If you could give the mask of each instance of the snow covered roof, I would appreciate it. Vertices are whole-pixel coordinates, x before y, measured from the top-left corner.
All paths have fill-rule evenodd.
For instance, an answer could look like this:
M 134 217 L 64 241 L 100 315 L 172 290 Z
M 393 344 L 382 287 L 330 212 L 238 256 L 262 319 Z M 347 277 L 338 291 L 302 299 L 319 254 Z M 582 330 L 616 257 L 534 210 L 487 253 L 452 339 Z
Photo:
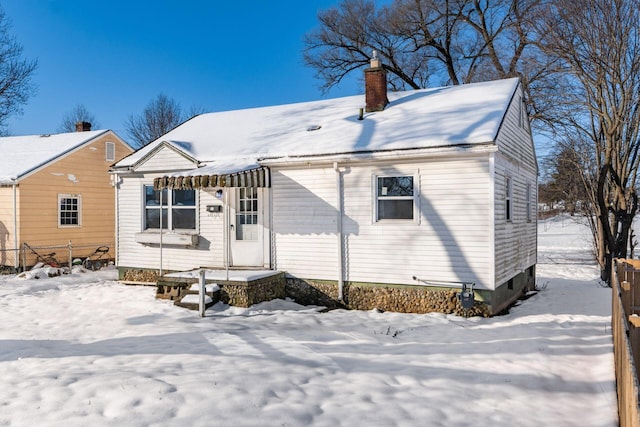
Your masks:
M 28 173 L 52 161 L 91 140 L 109 131 L 107 130 L 95 130 L 97 131 L 76 132 L 55 134 L 0 137 L 0 184 L 11 184 Z
M 133 167 L 163 142 L 167 142 L 221 174 L 253 167 L 259 160 L 297 156 L 308 156 L 436 147 L 453 145 L 490 143 L 494 141 L 510 101 L 520 81 L 516 78 L 472 84 L 389 93 L 390 104 L 381 112 L 364 113 L 364 120 L 358 120 L 359 111 L 364 105 L 364 96 L 360 95 L 340 98 L 267 107 L 202 114 L 191 119 L 116 164 L 116 168 Z

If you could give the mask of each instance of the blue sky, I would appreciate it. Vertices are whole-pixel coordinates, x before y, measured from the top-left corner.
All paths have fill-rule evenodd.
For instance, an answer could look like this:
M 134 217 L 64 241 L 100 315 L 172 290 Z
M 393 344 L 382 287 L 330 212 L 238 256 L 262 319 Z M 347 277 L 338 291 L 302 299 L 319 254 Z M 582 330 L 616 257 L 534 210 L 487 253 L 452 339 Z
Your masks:
M 193 105 L 208 111 L 228 110 L 312 100 L 363 93 L 356 76 L 324 96 L 319 89 L 321 82 L 314 77 L 314 71 L 304 66 L 302 60 L 303 35 L 318 25 L 317 12 L 337 5 L 339 0 L 316 0 L 178 1 L 174 0 L 130 1 L 19 0 L 1 3 L 12 24 L 12 33 L 23 47 L 25 57 L 38 60 L 38 69 L 34 77 L 38 91 L 24 108 L 24 114 L 9 120 L 9 132 L 16 135 L 52 133 L 58 129 L 64 115 L 80 103 L 95 115 L 102 128 L 112 129 L 126 137 L 124 122 L 130 115 L 140 113 L 149 102 L 161 92 L 175 99 L 186 109 Z

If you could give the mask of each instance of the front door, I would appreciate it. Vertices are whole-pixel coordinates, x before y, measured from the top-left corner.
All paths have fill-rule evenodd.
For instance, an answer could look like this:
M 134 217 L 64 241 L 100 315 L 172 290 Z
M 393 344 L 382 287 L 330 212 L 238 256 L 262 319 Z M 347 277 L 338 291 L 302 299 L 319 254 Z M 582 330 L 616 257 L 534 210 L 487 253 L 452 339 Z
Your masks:
M 235 190 L 234 204 L 231 212 L 230 225 L 231 261 L 231 266 L 244 266 L 263 267 L 263 222 L 261 204 L 261 195 L 257 188 L 239 188 Z

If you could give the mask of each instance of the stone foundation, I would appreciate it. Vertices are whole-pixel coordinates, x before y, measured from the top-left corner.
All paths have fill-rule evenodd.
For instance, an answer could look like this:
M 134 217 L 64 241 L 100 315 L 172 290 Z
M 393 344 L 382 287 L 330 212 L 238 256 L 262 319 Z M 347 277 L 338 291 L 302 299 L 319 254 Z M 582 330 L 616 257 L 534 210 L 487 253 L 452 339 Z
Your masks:
M 285 277 L 284 273 L 280 273 L 272 276 L 248 282 L 234 282 L 216 281 L 221 288 L 220 300 L 232 306 L 247 307 L 262 302 L 285 297 Z
M 147 283 L 158 282 L 159 274 L 158 270 L 152 269 L 145 269 L 123 268 L 118 268 L 119 276 L 118 280 L 129 282 L 134 282 Z
M 343 301 L 338 300 L 338 285 L 336 281 L 328 281 L 287 277 L 282 273 L 249 282 L 219 281 L 207 281 L 207 283 L 216 283 L 221 287 L 220 300 L 232 306 L 247 307 L 261 302 L 279 298 L 290 297 L 300 304 L 309 305 L 320 305 L 332 309 L 339 308 L 365 310 L 377 309 L 405 313 L 419 313 L 438 312 L 463 316 L 488 316 L 498 314 L 506 310 L 525 292 L 535 288 L 535 265 L 502 284 L 495 291 L 483 290 L 475 290 L 475 305 L 470 309 L 463 309 L 457 297 L 460 288 L 439 288 L 435 287 L 346 282 L 343 289 Z M 197 279 L 178 279 L 158 278 L 158 270 L 122 268 L 118 270 L 120 280 L 135 282 L 157 282 L 157 297 L 172 300 L 180 300 L 188 287 L 193 283 L 197 283 Z
M 287 278 L 286 294 L 298 303 L 306 305 L 321 305 L 331 308 L 342 308 L 362 310 L 370 310 L 375 309 L 405 313 L 421 313 L 438 312 L 469 317 L 474 316 L 487 316 L 491 315 L 490 307 L 482 301 L 477 301 L 472 309 L 463 309 L 457 296 L 459 289 L 439 288 L 416 286 L 389 285 L 346 282 L 343 287 L 344 301 L 338 301 L 338 282 L 310 280 L 295 278 Z

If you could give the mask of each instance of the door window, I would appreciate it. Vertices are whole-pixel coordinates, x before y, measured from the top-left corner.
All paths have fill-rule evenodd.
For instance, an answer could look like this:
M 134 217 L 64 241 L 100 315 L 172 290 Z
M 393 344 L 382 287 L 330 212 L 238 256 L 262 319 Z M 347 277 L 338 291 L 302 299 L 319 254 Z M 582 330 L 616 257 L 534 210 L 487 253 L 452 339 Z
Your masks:
M 240 188 L 238 192 L 238 196 L 236 212 L 236 240 L 258 240 L 258 197 L 256 188 Z

